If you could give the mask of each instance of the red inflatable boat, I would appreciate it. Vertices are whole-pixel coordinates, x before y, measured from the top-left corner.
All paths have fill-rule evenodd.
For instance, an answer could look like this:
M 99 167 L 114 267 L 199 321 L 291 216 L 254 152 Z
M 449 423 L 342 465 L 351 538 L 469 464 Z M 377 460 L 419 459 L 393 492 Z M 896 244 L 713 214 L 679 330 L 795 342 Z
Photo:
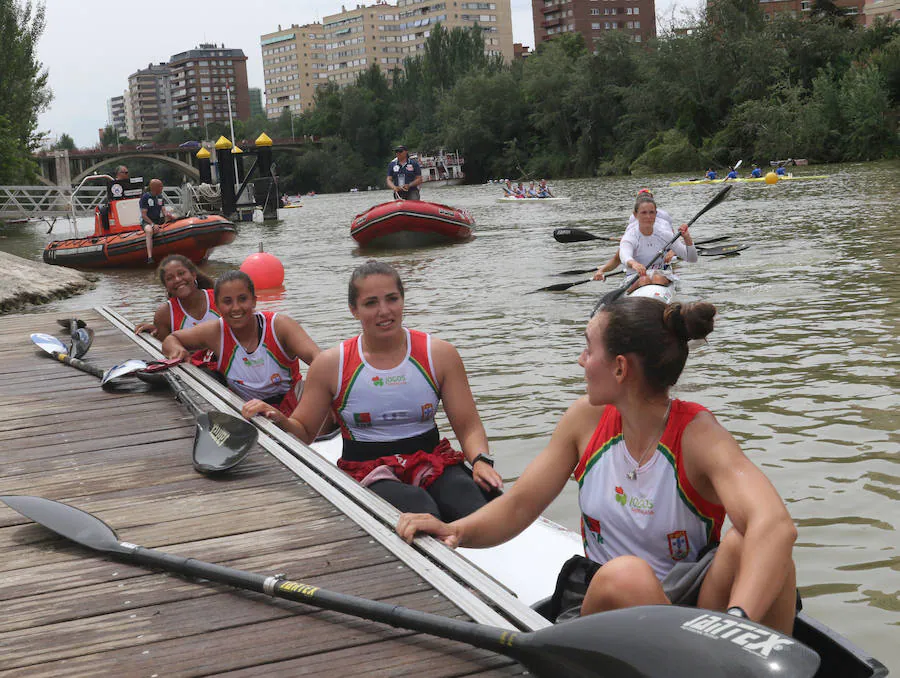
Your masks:
M 475 222 L 470 213 L 466 210 L 426 201 L 396 200 L 375 206 L 355 217 L 351 224 L 351 236 L 363 246 L 392 247 L 410 247 L 451 242 L 464 241 L 471 237 Z
M 145 266 L 147 259 L 144 233 L 140 226 L 140 211 L 137 198 L 110 201 L 106 216 L 98 208 L 95 212 L 95 229 L 92 236 L 53 241 L 47 244 L 43 252 L 43 262 L 57 265 L 92 268 Z M 181 254 L 198 263 L 206 259 L 213 248 L 233 242 L 236 236 L 236 227 L 232 222 L 219 215 L 201 215 L 166 222 L 153 237 L 153 258 L 157 263 L 170 254 Z

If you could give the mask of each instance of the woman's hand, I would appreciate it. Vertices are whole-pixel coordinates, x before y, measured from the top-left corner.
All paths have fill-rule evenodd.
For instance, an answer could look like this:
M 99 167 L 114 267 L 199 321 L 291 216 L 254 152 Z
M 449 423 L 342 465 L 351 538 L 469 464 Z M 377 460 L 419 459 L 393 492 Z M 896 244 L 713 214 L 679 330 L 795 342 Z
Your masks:
M 402 513 L 399 519 L 396 528 L 398 535 L 407 542 L 411 544 L 418 533 L 429 534 L 438 539 L 451 548 L 455 548 L 459 545 L 460 537 L 458 530 L 451 524 L 444 523 L 430 514 L 422 514 Z
M 679 230 L 683 237 L 685 245 L 689 246 L 693 246 L 693 241 L 688 229 L 689 228 L 687 223 L 680 225 Z
M 629 260 L 628 265 L 641 277 L 645 276 L 647 271 L 646 267 L 642 264 L 634 260 Z
M 598 268 L 596 272 L 594 274 L 592 279 L 595 280 L 604 281 L 605 279 L 605 272 L 601 269 L 603 268 Z
M 157 337 L 158 330 L 154 323 L 150 322 L 146 323 L 141 323 L 136 326 L 134 330 L 135 334 L 139 334 L 143 332 L 148 332 L 152 337 Z
M 168 359 L 177 359 L 183 361 L 188 361 L 191 357 L 192 353 L 177 341 L 169 342 L 169 338 L 173 337 L 170 335 L 163 344 L 163 351 Z
M 473 475 L 473 479 L 481 489 L 488 492 L 502 489 L 503 483 L 502 478 L 496 470 L 489 464 L 483 461 L 476 461 L 472 468 Z
M 280 410 L 259 399 L 253 399 L 246 402 L 242 407 L 241 413 L 245 418 L 250 419 L 256 415 L 260 415 L 271 421 L 281 428 L 287 418 Z

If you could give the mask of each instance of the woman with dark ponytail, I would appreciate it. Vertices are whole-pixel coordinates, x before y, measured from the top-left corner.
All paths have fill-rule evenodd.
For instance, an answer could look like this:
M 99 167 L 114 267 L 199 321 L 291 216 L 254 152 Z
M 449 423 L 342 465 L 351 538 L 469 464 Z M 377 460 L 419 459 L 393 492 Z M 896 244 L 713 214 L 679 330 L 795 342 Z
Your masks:
M 561 491 L 572 475 L 578 481 L 586 559 L 578 555 L 566 564 L 554 596 L 553 619 L 640 605 L 681 604 L 728 612 L 791 633 L 795 614 L 796 588 L 792 549 L 797 532 L 780 496 L 765 475 L 744 455 L 735 440 L 702 405 L 669 397 L 688 359 L 688 341 L 704 338 L 712 331 L 716 309 L 709 303 L 665 304 L 653 298 L 620 298 L 591 319 L 585 332 L 587 344 L 578 361 L 585 373 L 587 395 L 576 401 L 564 414 L 549 443 L 509 491 L 470 516 L 448 524 L 428 515 L 402 514 L 396 530 L 410 542 L 418 531 L 433 534 L 452 546 L 489 547 L 507 540 L 532 523 Z M 721 531 L 726 514 L 733 526 L 722 538 Z

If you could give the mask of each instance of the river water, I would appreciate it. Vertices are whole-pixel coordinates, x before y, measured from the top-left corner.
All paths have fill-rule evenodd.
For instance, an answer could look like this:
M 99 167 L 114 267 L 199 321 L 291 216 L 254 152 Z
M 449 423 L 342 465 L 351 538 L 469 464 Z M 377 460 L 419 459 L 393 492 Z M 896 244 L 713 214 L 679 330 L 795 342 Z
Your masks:
M 826 180 L 736 185 L 726 201 L 700 218 L 691 229 L 696 239 L 725 235 L 753 246 L 736 258 L 712 257 L 680 268 L 679 299 L 707 299 L 718 307 L 717 324 L 708 344 L 693 351 L 674 395 L 705 404 L 736 437 L 748 456 L 765 471 L 785 499 L 800 531 L 794 554 L 807 611 L 863 647 L 894 670 L 900 672 L 900 377 L 898 322 L 900 315 L 900 231 L 897 227 L 898 162 L 801 168 L 803 174 L 829 174 Z M 612 178 L 556 181 L 555 192 L 571 200 L 544 204 L 498 204 L 499 188 L 491 185 L 424 189 L 423 198 L 469 209 L 477 221 L 477 236 L 472 242 L 417 250 L 361 252 L 348 234 L 352 216 L 391 197 L 386 191 L 306 197 L 301 209 L 283 210 L 280 222 L 241 225 L 236 243 L 214 252 L 204 269 L 213 276 L 240 264 L 261 242 L 286 264 L 285 292 L 261 298 L 261 308 L 286 312 L 298 319 L 321 346 L 327 347 L 359 331 L 345 304 L 350 270 L 372 255 L 398 267 L 407 286 L 406 323 L 454 342 L 461 354 L 502 475 L 512 482 L 543 447 L 563 410 L 583 392 L 583 373 L 576 363 L 588 314 L 598 295 L 615 287 L 620 279 L 577 286 L 566 292 L 526 294 L 533 289 L 566 279 L 552 277 L 553 272 L 598 265 L 615 251 L 611 241 L 559 244 L 550 237 L 554 227 L 578 227 L 606 237 L 621 235 L 637 189 L 648 185 L 677 222 L 688 221 L 721 188 L 717 186 L 667 187 L 676 176 L 657 176 L 646 179 Z M 135 320 L 149 319 L 164 293 L 151 271 L 104 272 L 93 292 L 27 310 L 61 312 L 108 304 Z M 49 237 L 42 224 L 6 229 L 0 248 L 36 260 Z M 573 529 L 579 528 L 574 481 L 546 514 Z M 67 227 L 60 221 L 54 234 L 64 237 Z M 92 225 L 81 221 L 82 234 Z

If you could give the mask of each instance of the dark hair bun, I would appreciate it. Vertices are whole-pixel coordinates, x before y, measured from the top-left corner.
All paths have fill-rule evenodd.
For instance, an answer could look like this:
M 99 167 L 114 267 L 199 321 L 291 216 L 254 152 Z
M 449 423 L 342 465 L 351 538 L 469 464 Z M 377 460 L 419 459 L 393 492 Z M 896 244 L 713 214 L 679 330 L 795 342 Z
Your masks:
M 681 340 L 703 339 L 714 329 L 715 306 L 706 302 L 697 302 L 682 304 L 677 302 L 668 305 L 664 311 L 663 318 L 664 325 Z

